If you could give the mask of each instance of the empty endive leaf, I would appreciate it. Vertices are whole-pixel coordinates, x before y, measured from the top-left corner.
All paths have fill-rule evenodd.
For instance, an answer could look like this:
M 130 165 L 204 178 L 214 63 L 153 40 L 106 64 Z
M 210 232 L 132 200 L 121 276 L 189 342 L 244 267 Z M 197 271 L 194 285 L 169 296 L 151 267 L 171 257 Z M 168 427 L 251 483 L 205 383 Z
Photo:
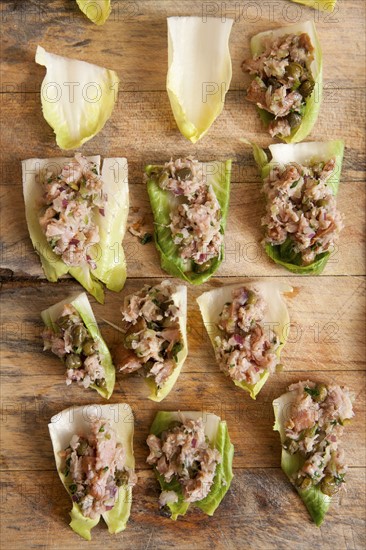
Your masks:
M 103 25 L 108 18 L 111 12 L 111 4 L 110 0 L 76 0 L 77 3 L 80 9 L 88 18 L 91 21 L 97 25 Z
M 103 127 L 111 115 L 118 96 L 118 89 L 119 79 L 115 72 L 84 61 L 71 59 L 50 53 L 38 45 L 35 59 L 37 63 L 46 67 L 47 71 L 41 87 L 41 99 L 44 118 L 55 132 L 57 145 L 62 149 L 72 149 L 77 148 L 97 134 Z
M 302 4 L 306 6 L 312 7 L 319 10 L 324 11 L 333 12 L 337 0 L 292 0 L 293 2 Z
M 231 82 L 232 72 L 231 60 L 228 43 L 233 21 L 232 19 L 209 18 L 205 21 L 200 17 L 168 17 L 168 62 L 167 89 L 174 117 L 181 133 L 189 140 L 194 143 L 203 137 L 223 109 L 225 96 Z

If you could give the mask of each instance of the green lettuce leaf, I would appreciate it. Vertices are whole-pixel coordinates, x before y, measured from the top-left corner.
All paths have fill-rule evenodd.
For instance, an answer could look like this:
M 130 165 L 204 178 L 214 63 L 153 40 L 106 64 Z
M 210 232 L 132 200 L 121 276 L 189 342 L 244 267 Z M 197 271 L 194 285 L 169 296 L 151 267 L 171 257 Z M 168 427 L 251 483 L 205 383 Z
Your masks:
M 111 4 L 110 0 L 76 0 L 77 3 L 80 9 L 88 18 L 91 21 L 97 25 L 103 25 L 108 18 L 111 12 Z
M 280 283 L 276 281 L 270 282 L 265 282 L 258 280 L 253 280 L 239 284 L 225 286 L 214 290 L 203 293 L 197 300 L 201 313 L 203 321 L 213 347 L 215 350 L 215 338 L 221 335 L 221 331 L 218 327 L 221 312 L 226 302 L 232 302 L 232 291 L 243 286 L 250 288 L 258 288 L 267 304 L 267 308 L 263 322 L 272 329 L 279 338 L 280 344 L 277 350 L 278 358 L 288 337 L 290 320 L 286 305 L 281 294 L 292 291 L 292 287 L 284 283 Z M 233 381 L 235 385 L 248 392 L 254 400 L 270 376 L 267 370 L 261 374 L 260 379 L 256 384 L 249 384 L 245 382 Z
M 72 149 L 77 148 L 97 134 L 103 127 L 111 115 L 118 96 L 118 89 L 119 79 L 115 72 L 83 61 L 67 58 L 47 52 L 44 48 L 38 45 L 35 59 L 37 63 L 46 67 L 47 71 L 41 87 L 41 97 L 43 114 L 45 119 L 55 132 L 57 145 L 62 149 Z
M 338 191 L 342 166 L 344 149 L 344 143 L 339 140 L 327 142 L 310 142 L 298 144 L 274 144 L 269 146 L 272 157 L 271 161 L 265 165 L 260 166 L 263 179 L 268 176 L 271 169 L 278 164 L 283 165 L 290 163 L 298 163 L 306 166 L 319 161 L 327 161 L 331 158 L 335 158 L 336 164 L 334 172 L 328 181 L 328 185 L 335 196 Z M 330 251 L 317 255 L 315 261 L 306 266 L 301 266 L 301 255 L 294 252 L 291 239 L 287 239 L 282 245 L 277 245 L 265 244 L 265 250 L 269 257 L 276 263 L 284 267 L 293 273 L 305 275 L 318 275 L 323 271 L 330 257 Z
M 314 48 L 314 59 L 310 67 L 315 84 L 313 92 L 306 100 L 306 104 L 301 124 L 298 128 L 294 128 L 289 136 L 285 137 L 277 136 L 287 143 L 295 143 L 304 140 L 311 131 L 317 119 L 322 97 L 322 53 L 315 26 L 313 22 L 309 21 L 278 29 L 264 32 L 255 35 L 251 40 L 251 51 L 253 55 L 259 55 L 264 52 L 266 38 L 276 38 L 288 34 L 293 34 L 308 33 Z M 274 116 L 262 109 L 258 108 L 263 121 L 267 126 Z
M 331 497 L 322 493 L 319 486 L 314 486 L 306 490 L 296 489 L 308 510 L 313 520 L 317 526 L 321 525 L 329 508 L 331 501 Z M 285 428 L 285 424 L 291 411 L 292 405 L 296 397 L 296 391 L 289 392 L 274 400 L 273 404 L 275 419 L 274 430 L 280 432 L 281 444 L 286 440 Z M 281 467 L 291 482 L 292 476 L 301 468 L 304 463 L 304 459 L 299 452 L 292 455 L 282 447 L 281 463 Z
M 155 228 L 154 236 L 155 244 L 160 256 L 161 266 L 165 271 L 192 284 L 198 285 L 208 280 L 216 271 L 224 259 L 224 247 L 223 245 L 219 256 L 213 260 L 209 269 L 202 273 L 194 273 L 192 262 L 182 259 L 179 254 L 179 247 L 172 241 L 170 226 L 170 213 L 179 203 L 179 199 L 170 192 L 160 188 L 156 180 L 155 174 L 162 170 L 163 166 L 149 165 L 144 168 L 148 177 L 147 188 L 154 218 Z M 225 233 L 226 222 L 229 204 L 230 192 L 231 159 L 224 162 L 216 161 L 203 164 L 208 184 L 211 184 L 221 208 L 221 233 Z
M 319 10 L 324 11 L 333 12 L 334 9 L 336 4 L 337 0 L 292 0 L 293 2 L 303 4 L 303 5 L 319 9 Z
M 181 133 L 193 143 L 202 138 L 222 111 L 224 104 L 224 99 L 230 85 L 232 74 L 232 68 L 228 42 L 233 22 L 232 19 L 209 18 L 205 21 L 200 17 L 168 17 L 168 59 L 167 90 L 175 120 Z
M 87 435 L 90 431 L 90 419 L 94 416 L 107 419 L 116 433 L 118 442 L 122 444 L 126 455 L 126 466 L 132 470 L 134 469 L 133 439 L 134 425 L 133 413 L 129 405 L 122 403 L 105 405 L 88 405 L 80 407 L 70 407 L 53 416 L 48 426 L 52 443 L 57 470 L 62 483 L 71 497 L 73 497 L 69 489 L 70 480 L 64 476 L 62 459 L 59 453 L 68 446 L 73 435 Z M 103 514 L 103 518 L 107 524 L 110 533 L 118 533 L 125 529 L 130 513 L 132 498 L 132 490 L 130 485 L 120 487 L 117 501 L 113 509 Z M 91 540 L 91 529 L 100 522 L 100 516 L 93 520 L 83 515 L 79 505 L 74 502 L 70 514 L 71 519 L 70 526 L 74 531 L 86 540 Z
M 202 412 L 169 412 L 161 411 L 157 413 L 150 430 L 150 433 L 158 436 L 170 427 L 173 422 L 180 420 L 181 415 L 187 419 L 196 420 L 201 417 L 203 418 L 205 434 L 209 441 L 211 446 L 216 448 L 220 453 L 222 457 L 222 462 L 217 465 L 213 484 L 208 495 L 200 501 L 192 503 L 208 515 L 212 516 L 229 489 L 233 478 L 232 465 L 234 448 L 230 441 L 229 435 L 226 422 L 221 421 L 219 417 L 210 413 Z M 162 491 L 174 490 L 178 496 L 178 502 L 167 504 L 171 514 L 171 519 L 176 520 L 179 515 L 185 515 L 191 503 L 184 502 L 181 486 L 177 479 L 173 478 L 171 482 L 167 483 L 162 476 L 155 471 L 155 473 L 160 484 Z
M 118 292 L 123 288 L 126 278 L 126 262 L 122 246 L 122 242 L 126 229 L 129 201 L 127 162 L 126 158 L 112 158 L 104 159 L 101 172 L 103 180 L 103 191 L 107 193 L 108 199 L 104 212 L 104 216 L 95 209 L 93 214 L 94 220 L 99 228 L 100 242 L 89 248 L 88 252 L 96 262 L 96 269 L 92 270 L 87 264 L 79 267 L 71 267 L 66 265 L 60 257 L 54 253 L 43 232 L 39 223 L 39 214 L 43 191 L 41 182 L 46 172 L 51 171 L 58 174 L 64 165 L 70 162 L 71 158 L 54 158 L 52 159 L 30 159 L 22 161 L 22 168 L 23 190 L 27 223 L 33 245 L 40 257 L 43 270 L 47 279 L 52 282 L 56 281 L 62 276 L 68 273 L 83 285 L 86 290 L 103 304 L 104 298 L 103 282 L 111 290 Z M 86 157 L 96 164 L 99 174 L 101 161 L 99 156 Z
M 106 388 L 99 387 L 95 384 L 91 384 L 90 387 L 96 390 L 103 398 L 109 399 L 113 392 L 115 381 L 115 370 L 109 350 L 100 332 L 93 312 L 86 294 L 82 293 L 78 295 L 70 297 L 52 306 L 46 310 L 42 311 L 41 315 L 42 319 L 47 327 L 53 330 L 57 330 L 56 320 L 58 319 L 62 312 L 64 305 L 71 304 L 77 311 L 81 317 L 91 337 L 98 342 L 101 363 L 105 371 Z
M 175 293 L 172 294 L 171 298 L 176 306 L 180 309 L 181 313 L 179 319 L 179 324 L 183 347 L 177 354 L 173 372 L 162 386 L 158 387 L 153 378 L 154 377 L 145 378 L 146 383 L 150 389 L 149 399 L 158 402 L 162 401 L 170 392 L 178 379 L 184 363 L 188 354 L 187 331 L 187 288 L 183 285 L 178 285 Z

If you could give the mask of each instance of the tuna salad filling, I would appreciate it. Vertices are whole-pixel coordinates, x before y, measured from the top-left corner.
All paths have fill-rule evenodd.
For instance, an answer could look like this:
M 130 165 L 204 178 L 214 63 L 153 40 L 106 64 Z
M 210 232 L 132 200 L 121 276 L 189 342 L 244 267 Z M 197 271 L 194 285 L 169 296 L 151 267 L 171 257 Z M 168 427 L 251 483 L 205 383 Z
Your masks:
M 205 435 L 202 417 L 197 420 L 187 420 L 182 417 L 181 422 L 174 422 L 169 429 L 161 433 L 159 437 L 150 433 L 147 439 L 150 453 L 147 459 L 147 463 L 155 466 L 156 470 L 168 484 L 174 479 L 178 480 L 181 486 L 184 502 L 198 502 L 207 496 L 213 483 L 217 464 L 221 463 L 222 459 L 221 455 L 217 449 L 211 448 Z M 163 491 L 159 500 L 161 507 L 168 503 L 177 502 L 178 496 L 175 491 Z
M 107 420 L 94 418 L 89 420 L 91 431 L 89 435 L 73 435 L 67 448 L 59 454 L 64 461 L 63 472 L 73 501 L 79 505 L 83 515 L 87 517 L 94 518 L 113 508 L 118 498 L 119 488 L 123 485 L 134 485 L 136 478 L 134 472 L 125 466 L 126 457 L 125 452 L 121 444 L 117 442 L 116 434 Z
M 179 199 L 176 207 L 170 214 L 171 222 L 169 226 L 173 241 L 179 248 L 179 254 L 185 260 L 192 260 L 194 265 L 193 271 L 202 272 L 210 268 L 212 260 L 220 255 L 223 238 L 221 231 L 221 209 L 213 188 L 208 183 L 203 171 L 202 164 L 190 157 L 166 163 L 158 179 L 158 184 L 161 189 L 168 191 Z
M 80 153 L 76 153 L 74 159 L 63 167 L 59 176 L 47 171 L 43 184 L 43 207 L 39 219 L 41 227 L 54 253 L 60 256 L 66 265 L 73 266 L 89 265 L 93 270 L 97 266 L 92 258 L 91 246 L 99 242 L 99 230 L 93 219 L 94 213 L 98 212 L 103 215 L 108 196 L 102 191 L 103 183 L 98 173 L 96 165 L 85 158 Z
M 232 291 L 232 301 L 225 304 L 220 316 L 218 327 L 223 333 L 215 338 L 215 355 L 220 368 L 223 372 L 235 381 L 256 384 L 260 379 L 262 372 L 274 372 L 278 362 L 276 351 L 280 344 L 278 336 L 273 332 L 269 326 L 265 326 L 263 321 L 266 308 L 266 303 L 259 291 L 242 287 Z
M 262 225 L 265 229 L 265 243 L 272 245 L 285 245 L 294 255 L 298 255 L 302 266 L 310 265 L 321 254 L 333 250 L 343 226 L 343 218 L 336 206 L 336 199 L 328 182 L 335 169 L 335 158 L 308 167 L 293 163 L 283 167 L 277 166 L 273 168 L 268 176 L 264 181 L 263 189 L 266 199 L 266 213 L 262 220 Z
M 106 386 L 105 371 L 101 363 L 101 359 L 98 347 L 98 342 L 92 338 L 81 317 L 77 311 L 71 304 L 67 304 L 63 308 L 61 315 L 55 322 L 56 328 L 55 330 L 48 328 L 43 331 L 42 335 L 44 342 L 44 350 L 50 350 L 65 363 L 66 369 L 66 384 L 69 385 L 74 381 L 80 386 L 87 388 L 92 384 L 102 388 Z
M 331 496 L 337 492 L 345 481 L 346 468 L 344 452 L 340 445 L 340 441 L 345 425 L 353 416 L 352 400 L 348 389 L 337 385 L 318 384 L 310 381 L 296 383 L 289 387 L 289 391 L 296 392 L 296 397 L 290 409 L 290 415 L 285 424 L 286 439 L 283 444 L 284 449 L 291 454 L 299 453 L 304 460 L 303 466 L 293 475 L 292 481 L 300 490 L 305 490 L 317 485 L 325 495 Z
M 122 373 L 127 374 L 143 368 L 145 376 L 153 378 L 157 386 L 162 387 L 176 367 L 177 355 L 183 348 L 183 339 L 179 324 L 179 317 L 183 314 L 173 301 L 172 296 L 176 291 L 175 285 L 167 280 L 155 286 L 146 286 L 140 291 L 133 295 L 126 297 L 122 313 L 122 319 L 123 345 L 116 350 L 115 356 L 117 367 Z
M 308 33 L 297 34 L 288 34 L 275 39 L 266 39 L 264 52 L 244 61 L 242 65 L 243 70 L 255 76 L 247 91 L 247 100 L 254 103 L 260 108 L 274 116 L 269 126 L 269 133 L 273 137 L 279 134 L 284 137 L 290 136 L 292 130 L 300 126 L 306 105 L 306 99 L 312 94 L 314 87 L 314 81 L 310 67 L 314 58 L 313 53 L 314 49 Z

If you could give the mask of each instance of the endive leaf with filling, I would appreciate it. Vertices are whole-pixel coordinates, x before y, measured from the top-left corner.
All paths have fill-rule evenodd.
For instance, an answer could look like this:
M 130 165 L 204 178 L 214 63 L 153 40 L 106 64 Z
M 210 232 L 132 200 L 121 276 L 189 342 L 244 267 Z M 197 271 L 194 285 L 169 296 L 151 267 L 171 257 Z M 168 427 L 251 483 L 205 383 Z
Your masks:
M 212 124 L 222 111 L 225 97 L 230 85 L 232 74 L 231 60 L 228 43 L 233 21 L 229 19 L 193 17 L 168 17 L 168 59 L 167 90 L 175 120 L 181 133 L 194 144 L 204 136 Z
M 344 145 L 341 140 L 326 142 L 313 142 L 297 144 L 274 144 L 269 146 L 272 157 L 271 162 L 265 161 L 265 154 L 259 155 L 259 148 L 255 145 L 255 156 L 260 168 L 264 184 L 263 189 L 266 199 L 266 214 L 262 219 L 265 235 L 264 244 L 267 255 L 277 263 L 296 274 L 320 274 L 323 270 L 338 242 L 339 234 L 343 227 L 343 215 L 337 210 L 336 197 L 339 186 L 343 159 Z
M 126 262 L 121 242 L 125 233 L 129 204 L 127 160 L 123 158 L 104 159 L 101 169 L 101 160 L 99 156 L 85 158 L 77 153 L 74 158 L 30 159 L 22 161 L 23 187 L 27 225 L 33 245 L 40 257 L 44 273 L 49 281 L 54 282 L 64 275 L 68 273 L 81 283 L 100 303 L 104 301 L 103 283 L 111 290 L 118 292 L 123 288 L 126 277 Z
M 295 487 L 317 526 L 321 525 L 329 508 L 332 498 L 343 486 L 347 469 L 343 450 L 339 443 L 343 431 L 343 427 L 354 415 L 352 405 L 353 396 L 347 388 L 332 384 L 317 383 L 309 380 L 290 385 L 288 392 L 273 401 L 275 420 L 274 430 L 279 431 L 282 445 L 281 465 L 283 470 Z
M 43 333 L 45 348 L 50 350 L 62 360 L 66 367 L 66 382 L 69 386 L 73 381 L 84 388 L 89 387 L 97 391 L 102 397 L 109 399 L 113 391 L 115 383 L 115 370 L 109 350 L 100 332 L 93 312 L 86 294 L 81 294 L 69 297 L 45 310 L 40 314 L 47 328 Z
M 317 119 L 322 95 L 322 54 L 314 23 L 309 21 L 278 29 L 263 32 L 251 38 L 251 52 L 254 57 L 243 62 L 243 69 L 249 72 L 254 77 L 248 90 L 247 99 L 257 105 L 261 117 L 268 128 L 271 137 L 275 136 L 288 143 L 300 142 L 310 133 Z
M 90 20 L 97 25 L 103 25 L 108 18 L 111 12 L 111 0 L 76 0 L 78 5 L 80 9 L 88 18 Z
M 97 134 L 104 126 L 106 122 L 110 117 L 118 97 L 119 78 L 113 70 L 106 69 L 93 64 L 75 59 L 71 59 L 47 52 L 43 47 L 38 46 L 35 59 L 37 63 L 46 67 L 47 71 L 41 87 L 41 96 L 43 115 L 45 119 L 55 132 L 57 145 L 62 149 L 72 149 L 77 148 Z
M 251 397 L 255 399 L 272 372 L 279 368 L 280 353 L 287 340 L 290 320 L 286 305 L 281 294 L 291 292 L 292 288 L 287 284 L 279 282 L 265 282 L 258 280 L 226 286 L 206 292 L 197 299 L 205 326 L 214 349 L 216 358 L 220 368 L 239 388 L 249 392 Z
M 116 347 L 113 354 L 117 369 L 125 375 L 139 370 L 144 373 L 145 380 L 150 390 L 149 399 L 159 402 L 169 394 L 178 378 L 188 353 L 187 338 L 187 288 L 183 285 L 176 285 L 168 279 L 155 286 L 146 285 L 139 291 L 125 297 L 124 304 L 121 309 L 123 338 L 121 344 Z
M 214 414 L 203 412 L 167 412 L 159 411 L 156 416 L 150 430 L 150 434 L 147 440 L 150 452 L 147 462 L 153 466 L 162 491 L 159 500 L 160 507 L 166 506 L 171 515 L 171 519 L 176 520 L 179 515 L 185 515 L 191 503 L 199 508 L 205 513 L 212 516 L 229 489 L 233 478 L 232 465 L 234 448 L 230 441 L 227 424 Z M 162 455 L 170 466 L 169 473 L 164 471 L 159 460 Z M 169 441 L 165 447 L 171 449 L 165 453 L 162 448 L 163 442 Z
M 135 483 L 133 445 L 134 420 L 131 408 L 125 403 L 104 405 L 88 405 L 81 407 L 73 407 L 66 409 L 52 417 L 49 428 L 58 474 L 73 503 L 70 515 L 71 519 L 70 526 L 74 531 L 86 540 L 91 540 L 91 529 L 98 524 L 102 515 L 111 534 L 118 533 L 125 529 L 129 518 L 132 500 L 132 487 Z M 93 476 L 87 475 L 87 472 L 93 472 Z
M 150 165 L 145 168 L 148 192 L 153 213 L 155 226 L 154 237 L 156 247 L 160 255 L 161 267 L 172 275 L 194 284 L 200 284 L 206 281 L 216 272 L 224 257 L 224 236 L 229 204 L 230 192 L 231 160 L 201 163 L 191 157 L 168 162 L 163 165 Z

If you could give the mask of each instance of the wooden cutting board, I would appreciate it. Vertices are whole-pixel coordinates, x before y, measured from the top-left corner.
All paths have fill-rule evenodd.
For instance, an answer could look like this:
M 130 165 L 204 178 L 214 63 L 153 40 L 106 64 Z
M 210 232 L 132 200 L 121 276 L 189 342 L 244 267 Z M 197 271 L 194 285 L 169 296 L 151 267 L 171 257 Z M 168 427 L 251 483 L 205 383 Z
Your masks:
M 135 450 L 138 479 L 129 526 L 124 533 L 110 537 L 103 522 L 95 528 L 89 548 L 161 549 L 314 548 L 360 549 L 365 546 L 365 504 L 364 281 L 365 269 L 364 238 L 365 174 L 364 170 L 365 84 L 365 4 L 363 0 L 339 0 L 335 14 L 326 15 L 283 0 L 272 2 L 212 2 L 147 0 L 115 1 L 111 17 L 103 27 L 96 27 L 81 14 L 73 1 L 55 0 L 47 2 L 1 2 L 3 27 L 2 132 L 1 224 L 2 330 L 3 342 L 1 384 L 2 417 L 1 512 L 3 548 L 77 549 L 85 543 L 68 528 L 69 499 L 57 476 L 47 426 L 51 416 L 69 405 L 103 401 L 94 393 L 64 386 L 63 368 L 56 358 L 42 352 L 40 311 L 82 287 L 68 278 L 54 285 L 46 282 L 26 230 L 21 182 L 21 158 L 60 156 L 52 131 L 42 117 L 39 92 L 45 69 L 33 62 L 37 43 L 52 52 L 89 61 L 118 71 L 121 82 L 118 104 L 102 132 L 82 148 L 83 153 L 128 157 L 131 203 L 129 224 L 143 217 L 146 227 L 152 229 L 152 217 L 142 177 L 143 165 L 191 153 L 202 161 L 233 158 L 232 192 L 226 239 L 226 258 L 215 278 L 200 288 L 189 287 L 189 356 L 175 388 L 164 402 L 157 404 L 147 400 L 143 381 L 138 377 L 118 378 L 112 402 L 128 401 L 133 408 L 136 422 Z M 309 139 L 316 140 L 344 138 L 346 149 L 338 204 L 347 221 L 338 246 L 321 277 L 295 277 L 269 261 L 260 247 L 260 220 L 263 210 L 259 178 L 249 149 L 238 141 L 241 136 L 266 146 L 270 143 L 252 106 L 243 100 L 247 80 L 239 66 L 249 51 L 249 37 L 258 32 L 308 18 L 316 21 L 324 56 L 324 98 L 317 123 Z M 280 468 L 280 446 L 278 434 L 273 431 L 272 399 L 283 393 L 290 382 L 308 378 L 345 384 L 354 391 L 356 417 L 345 433 L 344 442 L 350 467 L 346 492 L 336 497 L 324 525 L 317 529 Z M 295 289 L 287 299 L 292 325 L 289 341 L 283 353 L 284 372 L 273 376 L 254 402 L 219 372 L 194 299 L 204 290 L 255 276 L 286 279 Z M 158 486 L 146 463 L 146 437 L 156 410 L 179 408 L 214 412 L 227 420 L 235 451 L 234 463 L 235 477 L 231 488 L 213 519 L 194 509 L 174 523 L 157 510 Z M 184 139 L 177 130 L 165 90 L 167 53 L 166 17 L 170 15 L 201 15 L 203 10 L 236 18 L 230 41 L 233 66 L 233 79 L 223 112 L 204 139 L 194 146 Z M 109 346 L 118 342 L 118 334 L 101 319 L 119 323 L 119 308 L 125 294 L 164 277 L 153 243 L 144 246 L 128 233 L 125 240 L 129 279 L 120 295 L 107 292 L 104 307 L 90 300 Z

